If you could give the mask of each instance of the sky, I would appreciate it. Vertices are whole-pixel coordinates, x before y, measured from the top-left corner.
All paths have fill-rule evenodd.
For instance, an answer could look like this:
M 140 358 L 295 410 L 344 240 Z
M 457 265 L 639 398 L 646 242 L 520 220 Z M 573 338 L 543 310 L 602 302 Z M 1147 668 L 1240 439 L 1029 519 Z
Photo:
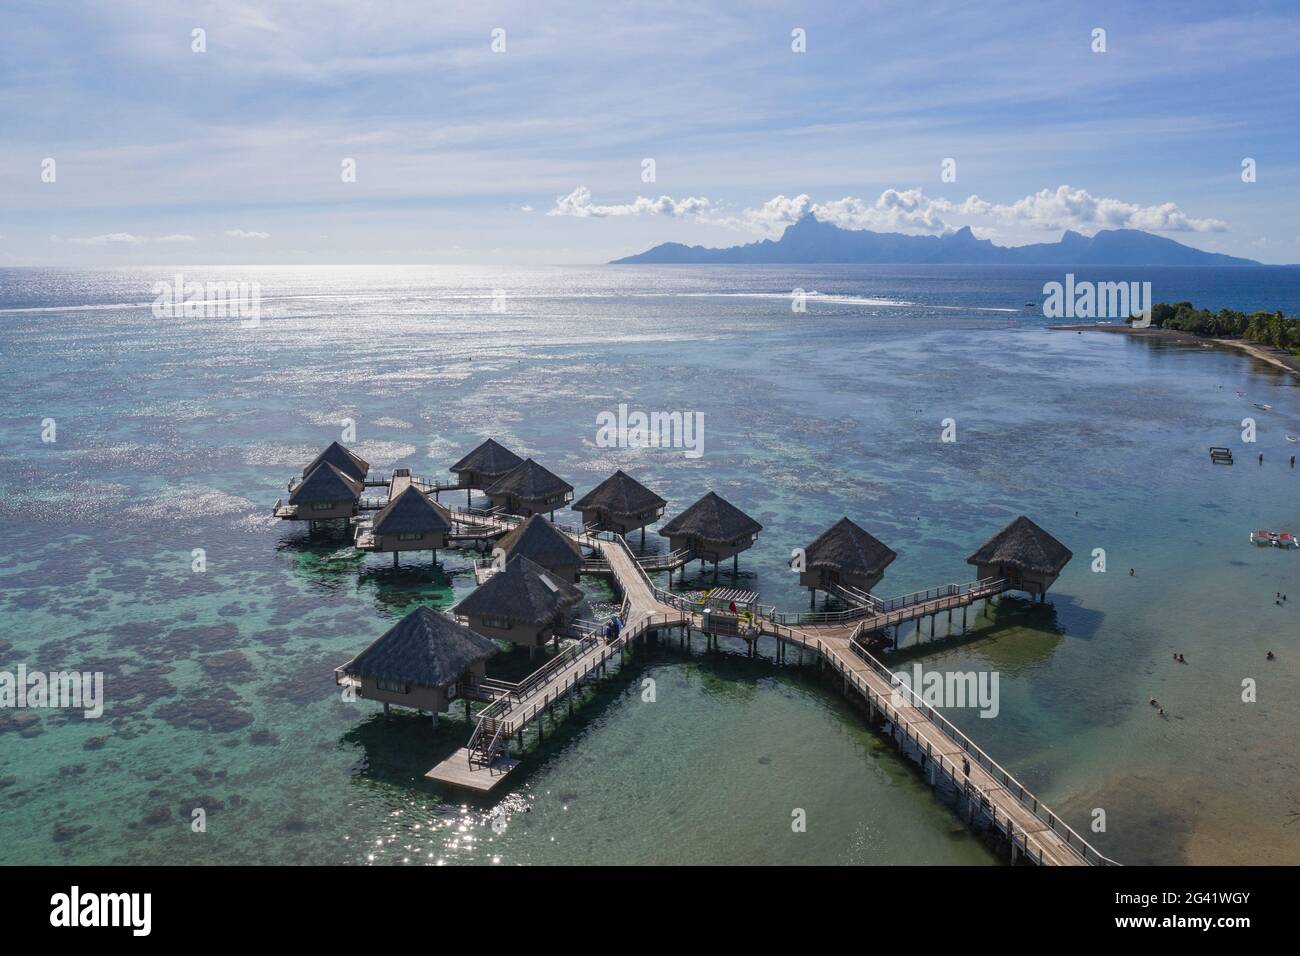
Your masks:
M 935 234 L 967 225 L 1000 245 L 1054 241 L 1064 229 L 1142 228 L 1200 248 L 1278 263 L 1300 263 L 1300 3 L 1287 2 L 868 2 L 856 3 L 672 2 L 476 3 L 334 0 L 79 3 L 9 0 L 0 7 L 0 266 L 339 263 L 598 263 L 669 240 L 720 247 L 775 237 L 803 213 L 850 228 Z

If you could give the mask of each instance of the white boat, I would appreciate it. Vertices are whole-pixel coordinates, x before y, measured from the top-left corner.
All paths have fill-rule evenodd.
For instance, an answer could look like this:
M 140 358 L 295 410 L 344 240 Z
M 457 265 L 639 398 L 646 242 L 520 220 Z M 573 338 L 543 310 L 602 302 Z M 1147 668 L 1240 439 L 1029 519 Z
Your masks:
M 1287 434 L 1286 437 L 1287 442 L 1294 443 L 1300 441 L 1300 439 L 1293 435 Z
M 1272 408 L 1271 404 L 1259 403 L 1253 403 L 1255 407 L 1259 408 L 1263 410 L 1271 410 Z

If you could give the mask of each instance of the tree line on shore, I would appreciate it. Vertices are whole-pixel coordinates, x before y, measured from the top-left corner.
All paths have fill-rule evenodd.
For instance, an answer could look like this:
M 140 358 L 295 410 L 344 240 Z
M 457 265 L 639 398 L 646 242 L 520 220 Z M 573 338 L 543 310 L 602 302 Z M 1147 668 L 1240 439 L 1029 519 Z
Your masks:
M 1151 308 L 1151 326 L 1211 338 L 1241 338 L 1267 346 L 1300 354 L 1300 318 L 1289 318 L 1280 311 L 1272 312 L 1257 311 L 1249 314 L 1229 309 L 1222 309 L 1217 312 L 1196 308 L 1191 302 L 1157 303 Z

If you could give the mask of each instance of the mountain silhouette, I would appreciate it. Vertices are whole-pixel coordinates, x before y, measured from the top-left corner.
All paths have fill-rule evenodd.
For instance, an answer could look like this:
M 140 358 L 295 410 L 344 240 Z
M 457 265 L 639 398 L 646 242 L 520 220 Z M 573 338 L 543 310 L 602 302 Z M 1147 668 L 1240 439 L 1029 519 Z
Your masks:
M 1089 238 L 1068 229 L 1057 242 L 1008 247 L 977 238 L 968 226 L 940 236 L 921 236 L 846 229 L 820 221 L 810 212 L 786 228 L 779 240 L 766 240 L 720 249 L 666 242 L 641 253 L 613 260 L 611 264 L 818 264 L 841 263 L 1101 265 L 1136 266 L 1260 266 L 1258 261 L 1199 250 L 1160 236 L 1133 229 L 1102 230 Z

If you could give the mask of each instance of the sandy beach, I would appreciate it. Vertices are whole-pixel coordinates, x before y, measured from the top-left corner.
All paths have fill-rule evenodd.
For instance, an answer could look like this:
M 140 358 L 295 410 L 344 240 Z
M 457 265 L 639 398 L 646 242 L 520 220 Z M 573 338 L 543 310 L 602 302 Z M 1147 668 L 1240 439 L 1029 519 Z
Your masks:
M 1246 353 L 1255 358 L 1300 376 L 1300 357 L 1241 339 L 1207 338 L 1179 331 L 1156 328 L 1133 328 L 1126 325 L 1074 324 L 1048 327 L 1054 331 L 1090 331 L 1116 333 L 1145 338 L 1156 338 L 1172 342 L 1192 344 L 1213 344 L 1230 348 Z

